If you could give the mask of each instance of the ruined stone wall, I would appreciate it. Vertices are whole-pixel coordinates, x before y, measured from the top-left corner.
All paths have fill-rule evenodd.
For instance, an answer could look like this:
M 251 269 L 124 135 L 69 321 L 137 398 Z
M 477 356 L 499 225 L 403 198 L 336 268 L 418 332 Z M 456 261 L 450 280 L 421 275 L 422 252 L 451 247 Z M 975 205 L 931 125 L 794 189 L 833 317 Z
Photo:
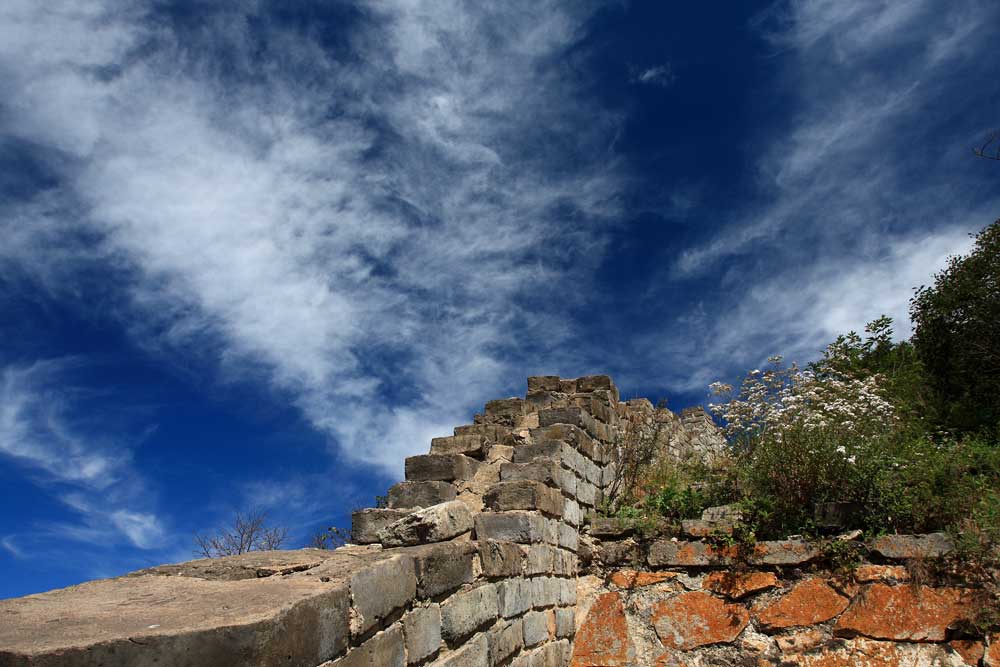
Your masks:
M 256 553 L 156 567 L 117 578 L 0 602 L 0 667 L 265 665 L 294 667 L 569 667 L 748 665 L 880 666 L 982 665 L 1000 667 L 1000 640 L 972 636 L 958 627 L 984 603 L 980 592 L 958 586 L 916 585 L 899 559 L 939 555 L 947 548 L 942 537 L 900 537 L 872 546 L 872 561 L 848 575 L 830 573 L 821 545 L 792 540 L 759 543 L 751 553 L 709 542 L 730 520 L 726 508 L 711 508 L 701 521 L 684 522 L 685 535 L 642 540 L 625 525 L 596 515 L 615 472 L 615 451 L 627 420 L 657 425 L 664 456 L 709 458 L 725 444 L 703 411 L 686 411 L 679 416 L 641 400 L 623 403 L 607 375 L 569 379 L 529 377 L 526 397 L 490 401 L 473 422 L 431 442 L 430 453 L 405 460 L 406 480 L 387 490 L 385 506 L 354 513 L 351 544 L 331 552 L 311 549 Z

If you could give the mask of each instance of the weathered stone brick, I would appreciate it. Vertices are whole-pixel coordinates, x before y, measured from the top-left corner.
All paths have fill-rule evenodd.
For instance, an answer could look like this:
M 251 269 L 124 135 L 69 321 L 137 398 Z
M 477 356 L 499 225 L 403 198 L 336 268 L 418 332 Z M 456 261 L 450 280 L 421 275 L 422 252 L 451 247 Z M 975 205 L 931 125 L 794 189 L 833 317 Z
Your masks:
M 635 648 L 629 633 L 624 606 L 619 593 L 611 592 L 597 596 L 575 637 L 571 666 L 576 667 L 591 667 L 597 665 L 604 667 L 631 667 L 637 664 Z
M 456 454 L 461 454 L 479 458 L 483 456 L 488 448 L 486 438 L 479 434 L 464 434 L 458 435 L 432 438 L 430 453 L 443 455 Z
M 533 588 L 530 580 L 519 577 L 515 577 L 498 583 L 496 587 L 499 613 L 506 618 L 518 616 L 531 608 L 533 599 Z
M 600 438 L 603 433 L 599 428 L 599 424 L 595 420 L 591 414 L 581 407 L 568 407 L 566 408 L 551 408 L 538 411 L 539 426 L 544 427 L 555 424 L 567 424 L 579 427 L 594 437 Z
M 735 528 L 734 524 L 726 522 L 718 522 L 699 520 L 685 520 L 681 521 L 683 533 L 688 536 L 698 538 L 710 537 L 714 535 L 732 535 Z
M 402 626 L 398 623 L 388 629 L 378 633 L 359 646 L 351 650 L 346 656 L 327 664 L 331 667 L 368 667 L 372 665 L 383 665 L 387 667 L 405 667 L 406 661 L 404 647 L 404 638 Z
M 425 607 L 419 607 L 407 613 L 403 618 L 403 627 L 405 634 L 405 642 L 408 664 L 420 663 L 433 655 L 439 650 L 441 643 L 441 621 L 440 608 L 436 603 Z
M 559 529 L 559 535 L 558 542 L 560 547 L 575 552 L 578 546 L 578 531 L 570 525 L 561 522 L 558 527 Z
M 532 588 L 531 598 L 535 608 L 548 607 L 560 604 L 562 591 L 561 586 L 561 580 L 553 577 L 537 577 L 530 580 Z
M 571 579 L 556 579 L 559 589 L 559 604 L 564 605 L 572 605 L 576 604 L 577 596 L 576 581 Z
M 903 666 L 922 667 L 965 667 L 961 657 L 940 645 L 886 642 L 859 638 L 843 642 L 837 642 L 821 649 L 797 654 L 784 654 L 779 657 L 763 657 L 757 662 L 758 667 L 899 667 Z
M 733 641 L 749 623 L 750 615 L 742 605 L 727 603 L 707 593 L 698 591 L 685 593 L 659 602 L 653 607 L 651 618 L 657 635 L 666 647 L 684 650 L 688 650 L 706 645 Z
M 655 542 L 650 545 L 648 560 L 649 565 L 656 567 L 701 567 L 713 565 L 729 565 L 738 557 L 738 549 L 734 547 L 716 547 L 704 542 L 695 542 L 675 541 L 663 539 Z
M 415 545 L 445 541 L 472 530 L 473 526 L 472 514 L 464 502 L 456 500 L 417 510 L 387 526 L 379 533 L 381 543 L 387 547 Z
M 560 522 L 555 519 L 546 519 L 545 523 L 544 542 L 557 547 L 559 543 L 559 528 Z
M 538 439 L 529 444 L 520 445 L 514 448 L 514 463 L 527 463 L 535 461 L 552 462 L 559 464 L 563 463 L 564 459 L 572 449 L 565 442 L 549 439 Z
M 555 618 L 555 634 L 557 638 L 572 637 L 575 633 L 575 615 L 572 608 L 558 608 L 554 610 Z
M 353 574 L 349 584 L 354 609 L 356 613 L 352 617 L 352 634 L 356 636 L 366 633 L 394 612 L 407 604 L 416 595 L 416 577 L 413 559 L 408 556 L 397 556 L 371 565 Z
M 902 566 L 896 566 L 865 564 L 857 567 L 852 573 L 856 582 L 861 583 L 870 583 L 878 581 L 890 582 L 894 581 L 901 582 L 905 582 L 910 580 L 910 575 L 907 569 Z
M 782 653 L 802 653 L 816 648 L 829 641 L 829 637 L 824 631 L 811 628 L 775 637 L 776 644 Z
M 406 479 L 410 481 L 450 481 L 471 479 L 481 464 L 478 460 L 459 454 L 443 455 L 433 454 L 408 457 L 405 461 L 405 471 Z
M 493 666 L 500 665 L 510 657 L 519 651 L 523 645 L 523 631 L 521 618 L 497 625 L 487 633 L 487 639 L 489 650 L 489 664 Z
M 537 459 L 524 463 L 509 463 L 501 465 L 501 481 L 530 480 L 537 481 L 559 489 L 564 493 L 569 494 L 575 493 L 576 479 L 572 473 L 561 467 L 557 462 L 550 460 Z
M 629 569 L 621 569 L 612 573 L 608 580 L 611 585 L 621 589 L 630 590 L 674 580 L 679 576 L 676 572 L 646 572 Z
M 948 628 L 964 620 L 968 620 L 981 603 L 974 592 L 967 589 L 902 586 L 892 586 L 879 583 L 872 585 L 853 601 L 850 607 L 840 617 L 835 627 L 835 633 L 839 636 L 863 635 L 868 637 L 901 641 L 945 641 Z
M 404 481 L 391 486 L 387 495 L 388 507 L 396 509 L 409 509 L 423 507 L 427 507 L 456 499 L 457 493 L 456 487 L 449 482 L 435 481 Z
M 480 540 L 478 547 L 483 573 L 486 577 L 507 577 L 518 576 L 525 572 L 525 562 L 526 558 L 524 547 L 515 543 L 495 540 Z M 534 549 L 537 545 L 533 545 L 527 549 Z M 530 554 L 527 559 L 530 561 Z
M 539 510 L 551 516 L 561 516 L 563 509 L 563 498 L 558 490 L 545 485 L 541 482 L 528 480 L 502 482 L 490 488 L 484 496 L 484 503 L 486 507 L 494 511 L 523 510 Z
M 541 391 L 561 392 L 561 380 L 559 376 L 529 376 L 527 379 L 528 392 Z
M 578 503 L 574 500 L 568 498 L 564 500 L 563 518 L 565 522 L 575 527 L 579 527 L 583 521 L 583 513 Z
M 885 535 L 874 540 L 871 547 L 875 552 L 887 558 L 900 559 L 936 558 L 947 554 L 954 550 L 954 543 L 945 533 L 932 533 L 923 535 Z
M 819 548 L 816 544 L 800 540 L 784 540 L 780 541 L 767 541 L 759 542 L 755 545 L 753 554 L 749 560 L 752 564 L 765 565 L 800 565 L 816 559 L 822 554 Z
M 595 507 L 598 501 L 597 488 L 592 484 L 586 481 L 578 480 L 576 498 L 580 504 L 590 507 Z
M 544 518 L 538 512 L 514 511 L 507 512 L 487 512 L 476 515 L 475 522 L 476 538 L 480 540 L 489 539 L 527 544 L 544 542 L 546 527 Z
M 478 629 L 494 621 L 499 616 L 496 585 L 492 584 L 485 584 L 469 590 L 455 593 L 441 604 L 442 636 L 446 641 L 452 644 L 470 635 Z
M 621 539 L 634 533 L 634 528 L 623 520 L 612 517 L 593 517 L 590 522 L 587 531 L 590 535 L 603 539 Z
M 373 544 L 380 542 L 379 531 L 407 515 L 410 511 L 397 509 L 376 509 L 371 508 L 352 512 L 352 520 L 351 541 L 356 544 Z
M 430 546 L 412 554 L 417 578 L 417 595 L 425 599 L 435 597 L 473 581 L 475 577 L 473 565 L 475 550 L 471 543 L 449 543 Z
M 489 661 L 489 648 L 486 635 L 481 633 L 452 652 L 433 663 L 433 667 L 491 667 Z
M 787 593 L 777 600 L 766 605 L 758 611 L 757 618 L 763 628 L 769 630 L 798 626 L 805 626 L 823 622 L 832 619 L 846 609 L 849 601 L 835 591 L 821 579 L 813 578 L 798 583 Z
M 750 594 L 777 587 L 779 582 L 776 576 L 770 572 L 748 572 L 718 571 L 707 574 L 702 581 L 703 589 L 718 593 L 732 599 L 738 599 Z
M 509 423 L 514 423 L 518 418 L 527 414 L 531 406 L 521 398 L 508 398 L 506 399 L 499 399 L 490 401 L 486 404 L 484 414 L 488 422 Z
M 629 539 L 624 541 L 599 543 L 594 554 L 595 558 L 604 565 L 618 565 L 638 563 L 642 556 L 640 546 L 634 541 Z M 653 566 L 665 564 L 661 562 L 667 560 L 665 556 L 657 556 L 654 563 L 652 550 L 650 557 Z
M 549 545 L 543 544 L 529 546 L 525 574 L 529 575 L 546 574 L 550 573 L 553 569 L 553 561 L 557 550 Z
M 523 632 L 523 645 L 529 647 L 533 647 L 549 639 L 548 624 L 548 613 L 539 611 L 533 611 L 525 614 L 522 620 Z

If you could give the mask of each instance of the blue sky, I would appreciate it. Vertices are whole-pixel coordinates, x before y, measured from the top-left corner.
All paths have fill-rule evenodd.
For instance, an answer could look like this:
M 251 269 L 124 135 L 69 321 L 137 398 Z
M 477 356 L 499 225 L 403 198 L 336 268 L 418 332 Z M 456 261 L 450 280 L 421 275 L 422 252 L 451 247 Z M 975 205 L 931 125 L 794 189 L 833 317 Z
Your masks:
M 178 2 L 134 0 L 5 0 L 0 12 L 0 597 L 19 595 L 192 556 L 192 533 L 221 524 L 236 509 L 258 505 L 291 529 L 293 547 L 324 525 L 349 525 L 348 516 L 401 476 L 402 460 L 470 418 L 487 399 L 522 393 L 529 374 L 611 373 L 626 396 L 666 397 L 677 408 L 704 401 L 709 381 L 731 378 L 776 352 L 806 362 L 837 334 L 888 312 L 905 336 L 908 296 L 1000 213 L 997 164 L 973 158 L 970 148 L 1000 121 L 995 45 L 1000 35 L 1000 4 L 973 0 L 792 0 L 775 3 L 532 2 L 478 3 L 447 0 Z

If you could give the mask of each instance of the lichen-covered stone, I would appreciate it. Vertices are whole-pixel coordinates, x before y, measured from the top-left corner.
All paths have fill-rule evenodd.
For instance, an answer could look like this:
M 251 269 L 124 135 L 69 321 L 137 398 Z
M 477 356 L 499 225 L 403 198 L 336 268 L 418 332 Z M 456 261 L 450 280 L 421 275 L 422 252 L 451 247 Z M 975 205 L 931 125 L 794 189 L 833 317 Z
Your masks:
M 738 558 L 739 552 L 736 547 L 716 547 L 704 542 L 694 542 L 678 541 L 662 539 L 655 542 L 650 546 L 648 557 L 648 564 L 654 567 L 701 567 L 715 565 L 728 565 Z
M 978 606 L 974 594 L 967 589 L 902 586 L 893 586 L 879 583 L 872 585 L 857 598 L 838 620 L 834 632 L 839 636 L 863 635 L 872 638 L 902 641 L 945 641 L 949 627 L 963 620 L 967 620 Z
M 965 667 L 964 662 L 959 655 L 940 645 L 887 642 L 859 638 L 844 642 L 839 642 L 819 650 L 796 654 L 784 654 L 779 658 L 765 658 L 758 662 L 758 667 Z
M 819 578 L 805 580 L 797 584 L 787 593 L 777 600 L 765 606 L 758 611 L 757 618 L 762 627 L 768 630 L 811 625 L 832 619 L 847 608 L 849 601 L 835 591 L 826 583 Z
M 679 575 L 675 572 L 645 572 L 628 569 L 621 569 L 612 573 L 609 579 L 610 585 L 623 589 L 630 590 L 674 580 Z
M 702 588 L 723 595 L 732 599 L 738 599 L 754 593 L 773 588 L 779 585 L 777 577 L 772 572 L 739 572 L 726 570 L 707 573 L 702 582 Z
M 698 591 L 684 593 L 657 603 L 651 613 L 652 621 L 657 635 L 666 647 L 684 650 L 689 650 L 702 646 L 733 641 L 747 625 L 750 619 L 749 612 L 741 605 L 726 602 L 708 593 Z
M 613 592 L 600 595 L 591 606 L 586 618 L 575 636 L 571 663 L 571 667 L 632 667 L 635 663 L 635 647 L 629 634 L 624 606 L 618 593 Z
M 921 535 L 885 535 L 874 540 L 871 546 L 872 550 L 886 558 L 902 559 L 936 558 L 947 554 L 954 550 L 954 543 L 945 533 L 932 533 Z
M 852 573 L 856 582 L 861 583 L 870 583 L 878 581 L 887 582 L 897 581 L 898 582 L 905 582 L 910 580 L 910 575 L 907 569 L 902 566 L 865 564 L 857 567 Z

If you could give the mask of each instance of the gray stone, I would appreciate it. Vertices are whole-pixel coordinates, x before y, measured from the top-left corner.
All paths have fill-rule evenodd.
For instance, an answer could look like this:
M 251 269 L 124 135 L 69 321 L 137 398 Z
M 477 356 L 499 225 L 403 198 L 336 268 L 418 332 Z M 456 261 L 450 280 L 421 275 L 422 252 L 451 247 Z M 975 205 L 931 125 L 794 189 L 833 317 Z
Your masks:
M 379 534 L 380 540 L 384 546 L 409 546 L 448 540 L 472 530 L 473 526 L 472 514 L 466 504 L 460 501 L 455 500 L 414 511 L 384 528 Z
M 541 515 L 535 512 L 515 511 L 497 513 L 489 512 L 481 513 L 475 516 L 476 539 L 482 540 L 489 539 L 527 544 L 543 542 L 545 534 L 545 521 Z
M 576 383 L 577 391 L 582 393 L 591 392 L 598 390 L 604 390 L 617 391 L 617 390 L 611 377 L 607 375 L 592 375 L 580 377 L 576 379 Z
M 559 608 L 555 610 L 555 633 L 557 638 L 572 637 L 575 633 L 576 626 L 575 621 L 575 616 L 572 608 Z
M 440 481 L 405 481 L 393 485 L 388 492 L 388 507 L 397 509 L 427 507 L 457 499 L 457 489 L 452 483 Z
M 936 558 L 947 554 L 954 550 L 954 545 L 950 537 L 944 533 L 932 533 L 921 535 L 885 535 L 874 540 L 871 546 L 873 550 L 886 558 L 897 559 L 907 559 Z
M 403 627 L 405 631 L 405 642 L 408 664 L 420 663 L 433 655 L 439 650 L 441 643 L 441 620 L 440 609 L 437 604 L 432 604 L 426 607 L 415 608 L 403 617 Z
M 569 664 L 571 657 L 571 646 L 568 640 L 564 639 L 555 642 L 550 642 L 544 646 L 545 659 L 541 667 L 564 667 Z
M 397 556 L 371 565 L 355 573 L 350 579 L 350 591 L 356 613 L 352 617 L 352 634 L 356 636 L 363 635 L 397 610 L 405 606 L 416 595 L 416 577 L 413 559 L 408 556 Z
M 423 599 L 432 598 L 471 582 L 475 579 L 474 566 L 475 549 L 471 542 L 432 545 L 413 554 L 417 584 L 417 595 Z
M 597 490 L 593 484 L 585 481 L 579 480 L 577 484 L 577 490 L 576 497 L 580 504 L 590 507 L 595 507 L 598 501 Z
M 502 482 L 492 487 L 487 491 L 484 497 L 484 503 L 486 507 L 494 511 L 521 510 L 539 510 L 551 516 L 561 516 L 563 509 L 563 499 L 558 490 L 547 486 L 541 482 L 525 480 Z
M 531 608 L 533 597 L 533 588 L 530 580 L 518 577 L 497 583 L 497 597 L 499 613 L 506 618 L 516 617 Z
M 536 608 L 554 606 L 560 604 L 561 592 L 561 580 L 553 577 L 537 577 L 530 580 L 532 587 L 532 592 L 533 606 Z
M 545 519 L 544 542 L 557 547 L 559 543 L 559 530 L 560 522 L 555 519 Z
M 578 546 L 578 533 L 576 529 L 569 525 L 564 523 L 559 525 L 559 535 L 558 542 L 560 547 L 575 552 Z
M 356 544 L 371 544 L 380 542 L 378 534 L 382 529 L 407 515 L 410 511 L 398 509 L 376 509 L 371 508 L 352 512 L 352 520 L 351 541 Z
M 566 408 L 552 408 L 539 411 L 539 426 L 543 427 L 555 424 L 567 424 L 576 426 L 582 429 L 594 437 L 599 437 L 602 433 L 598 428 L 596 422 L 589 412 L 579 407 L 570 407 Z
M 567 523 L 575 527 L 579 527 L 583 521 L 583 513 L 578 503 L 574 500 L 570 499 L 566 499 L 564 503 L 563 518 Z
M 742 520 L 743 515 L 739 505 L 735 504 L 730 504 L 726 505 L 710 507 L 702 511 L 702 521 L 716 522 L 721 521 L 736 522 Z
M 515 447 L 514 458 L 514 463 L 526 463 L 534 461 L 561 463 L 572 448 L 564 442 L 558 440 L 540 439 L 532 443 Z
M 648 557 L 649 565 L 655 567 L 701 567 L 717 565 L 728 565 L 733 563 L 732 554 L 727 550 L 720 550 L 704 542 L 698 541 L 693 542 L 662 539 L 654 542 L 650 545 Z
M 489 650 L 489 664 L 493 666 L 500 665 L 520 650 L 523 645 L 522 621 L 518 619 L 507 623 L 500 624 L 490 630 L 487 634 L 487 639 Z
M 344 657 L 329 663 L 329 667 L 369 667 L 375 665 L 390 667 L 405 667 L 406 661 L 404 649 L 404 636 L 402 626 L 398 623 L 388 629 L 378 633 L 359 646 L 354 648 Z
M 817 545 L 801 540 L 783 540 L 781 541 L 767 541 L 759 542 L 755 545 L 753 554 L 748 560 L 751 564 L 764 565 L 799 565 L 817 559 L 822 553 Z
M 548 545 L 542 544 L 531 545 L 528 549 L 527 560 L 525 569 L 525 573 L 529 575 L 546 574 L 550 573 L 553 569 L 553 562 L 557 550 Z
M 698 538 L 709 537 L 715 535 L 732 535 L 736 526 L 732 522 L 716 521 L 694 520 L 683 520 L 681 523 L 684 534 L 689 536 Z
M 405 461 L 405 471 L 406 479 L 410 481 L 450 481 L 471 479 L 480 465 L 479 461 L 460 454 L 442 455 L 432 454 L 408 457 Z
M 605 565 L 616 565 L 633 564 L 638 563 L 641 558 L 641 551 L 638 544 L 630 539 L 624 541 L 599 543 L 593 555 L 599 562 Z
M 483 456 L 488 448 L 486 439 L 483 435 L 474 433 L 443 437 L 432 438 L 430 453 L 446 455 L 451 454 L 462 454 L 477 457 Z
M 529 376 L 527 379 L 528 392 L 544 391 L 561 392 L 561 381 L 559 376 Z
M 564 605 L 575 605 L 577 600 L 576 581 L 571 579 L 557 579 L 559 586 L 559 604 Z
M 485 584 L 469 590 L 456 593 L 450 597 L 441 604 L 442 627 L 442 635 L 445 640 L 452 644 L 470 635 L 478 629 L 495 621 L 499 614 L 496 585 L 491 584 Z
M 539 459 L 525 463 L 509 463 L 501 465 L 501 481 L 529 480 L 541 482 L 554 487 L 561 488 L 560 481 L 563 475 L 563 470 L 557 462 Z
M 490 667 L 489 660 L 489 648 L 486 635 L 482 634 L 468 641 L 464 645 L 433 663 L 433 667 Z
M 516 423 L 517 419 L 528 413 L 529 405 L 523 399 L 517 398 L 510 398 L 506 399 L 499 399 L 490 401 L 486 404 L 484 413 L 487 421 L 494 423 L 512 424 Z
M 495 540 L 480 540 L 478 547 L 484 577 L 509 577 L 522 575 L 524 568 L 525 555 L 521 546 L 515 543 Z
M 549 638 L 548 631 L 548 613 L 541 611 L 533 611 L 527 613 L 522 620 L 523 630 L 523 642 L 526 647 L 533 647 L 545 641 Z

